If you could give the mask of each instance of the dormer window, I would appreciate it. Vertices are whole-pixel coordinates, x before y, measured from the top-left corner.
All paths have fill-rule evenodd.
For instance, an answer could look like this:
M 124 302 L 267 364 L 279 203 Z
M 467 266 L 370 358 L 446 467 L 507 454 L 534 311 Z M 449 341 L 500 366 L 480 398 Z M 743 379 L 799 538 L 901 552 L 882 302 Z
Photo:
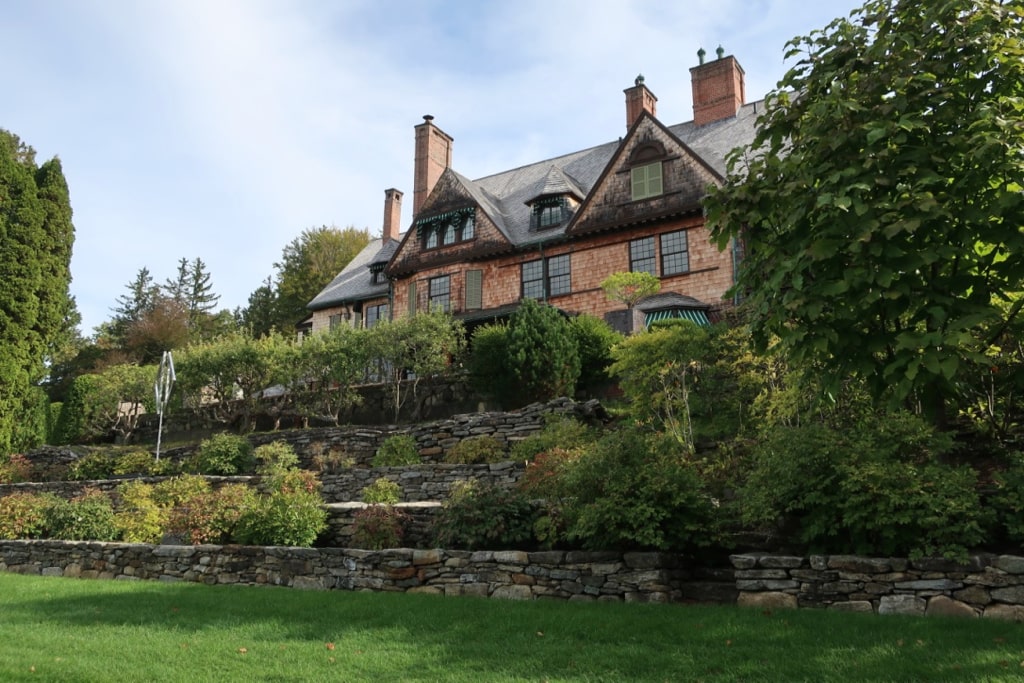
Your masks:
M 378 284 L 384 282 L 386 278 L 383 272 L 387 262 L 376 262 L 369 265 L 370 277 L 371 284 Z
M 430 217 L 422 218 L 416 222 L 417 233 L 422 241 L 424 249 L 432 249 L 442 246 L 454 245 L 474 238 L 475 234 L 475 208 L 465 208 Z
M 565 196 L 547 197 L 537 200 L 532 204 L 531 219 L 531 229 L 538 230 L 544 230 L 556 227 L 566 222 L 572 215 L 576 207 L 576 203 L 571 197 Z
M 664 193 L 663 174 L 663 163 L 667 155 L 664 146 L 656 141 L 648 141 L 639 145 L 630 156 L 628 163 L 630 167 L 631 181 L 631 198 L 635 201 L 659 196 Z

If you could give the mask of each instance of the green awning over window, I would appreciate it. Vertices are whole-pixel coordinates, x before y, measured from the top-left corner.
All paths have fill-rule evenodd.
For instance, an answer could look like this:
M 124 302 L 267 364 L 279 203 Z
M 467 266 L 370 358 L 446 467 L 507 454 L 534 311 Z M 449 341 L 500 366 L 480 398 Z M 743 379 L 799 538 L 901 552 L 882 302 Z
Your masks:
M 645 324 L 648 328 L 652 323 L 663 320 L 678 319 L 690 320 L 698 325 L 705 326 L 709 326 L 710 322 L 704 310 L 696 309 L 672 309 L 647 313 L 645 319 Z

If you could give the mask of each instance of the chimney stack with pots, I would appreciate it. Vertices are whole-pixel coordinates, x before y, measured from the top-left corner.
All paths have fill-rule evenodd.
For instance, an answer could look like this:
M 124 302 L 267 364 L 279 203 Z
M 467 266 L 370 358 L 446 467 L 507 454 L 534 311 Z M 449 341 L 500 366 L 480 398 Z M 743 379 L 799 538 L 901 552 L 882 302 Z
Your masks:
M 424 123 L 415 126 L 414 192 L 413 207 L 413 215 L 414 219 L 444 171 L 451 166 L 453 139 L 432 123 L 434 116 L 424 115 Z
M 698 51 L 699 65 L 690 69 L 693 95 L 694 123 L 699 126 L 735 116 L 745 101 L 745 92 L 744 71 L 733 56 L 724 57 L 724 49 L 720 46 L 716 51 L 718 59 L 705 63 L 704 59 L 705 53 L 703 49 Z

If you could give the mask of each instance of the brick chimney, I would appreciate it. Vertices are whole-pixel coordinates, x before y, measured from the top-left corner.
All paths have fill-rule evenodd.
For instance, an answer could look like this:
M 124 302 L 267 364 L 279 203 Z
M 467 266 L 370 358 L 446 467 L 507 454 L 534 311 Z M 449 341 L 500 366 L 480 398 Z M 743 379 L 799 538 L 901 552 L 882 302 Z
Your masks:
M 694 117 L 694 123 L 700 126 L 734 116 L 745 102 L 745 92 L 744 71 L 733 56 L 724 57 L 724 50 L 719 46 L 716 60 L 704 64 L 704 49 L 699 50 L 700 65 L 690 69 L 692 85 Z
M 654 116 L 656 113 L 656 105 L 657 99 L 654 95 L 644 84 L 644 78 L 642 74 L 635 79 L 635 86 L 624 90 L 626 98 L 626 122 L 627 130 L 631 127 L 640 116 L 645 111 Z
M 432 123 L 434 116 L 424 115 L 424 123 L 415 126 L 414 192 L 413 205 L 413 218 L 419 213 L 420 209 L 442 174 L 451 164 L 453 139 Z
M 385 243 L 391 240 L 398 240 L 401 230 L 401 202 L 403 193 L 397 189 L 391 188 L 385 191 L 384 219 L 383 224 L 383 242 Z

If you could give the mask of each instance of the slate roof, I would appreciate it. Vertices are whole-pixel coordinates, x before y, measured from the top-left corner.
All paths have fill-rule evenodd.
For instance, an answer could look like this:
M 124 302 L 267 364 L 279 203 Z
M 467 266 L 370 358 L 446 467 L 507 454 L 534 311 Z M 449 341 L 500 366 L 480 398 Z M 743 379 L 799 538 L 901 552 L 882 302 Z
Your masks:
M 561 236 L 566 226 L 549 229 L 531 231 L 530 208 L 526 203 L 541 197 L 568 192 L 583 198 L 591 191 L 620 145 L 619 140 L 474 180 L 452 171 L 477 203 L 494 221 L 498 228 L 513 245 L 520 246 Z M 724 178 L 727 169 L 726 158 L 730 151 L 753 140 L 757 115 L 763 111 L 763 102 L 754 102 L 742 106 L 735 116 L 698 127 L 691 122 L 669 126 L 668 130 Z
M 388 284 L 386 280 L 379 283 L 373 283 L 370 268 L 371 264 L 387 262 L 397 249 L 400 241 L 390 240 L 385 243 L 381 237 L 370 241 L 328 285 L 307 305 L 307 309 L 316 310 L 327 308 L 350 302 L 365 300 L 387 295 L 388 291 Z

